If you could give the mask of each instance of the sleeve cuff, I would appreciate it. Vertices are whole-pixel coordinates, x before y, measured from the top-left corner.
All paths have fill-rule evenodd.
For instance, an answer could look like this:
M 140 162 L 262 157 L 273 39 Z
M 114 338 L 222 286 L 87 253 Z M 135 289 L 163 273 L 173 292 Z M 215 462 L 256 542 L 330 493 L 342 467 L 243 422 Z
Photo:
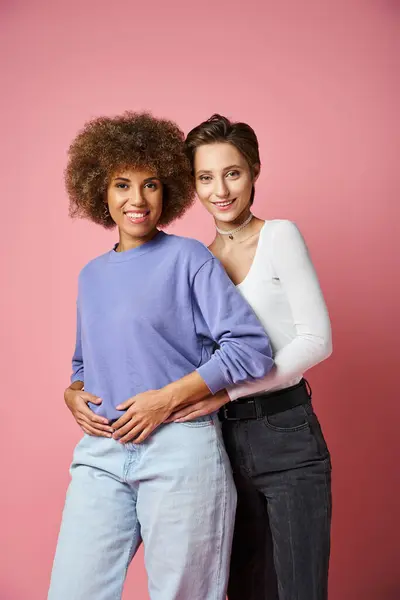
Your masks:
M 82 371 L 79 372 L 71 374 L 70 383 L 75 383 L 73 382 L 79 381 L 84 382 L 84 372 Z
M 226 391 L 231 401 L 235 401 L 236 400 L 240 397 L 242 396 L 239 389 L 240 386 L 231 386 L 226 389 Z
M 209 361 L 196 370 L 205 382 L 209 389 L 212 394 L 215 394 L 219 391 L 227 387 L 227 382 L 217 362 L 212 357 Z

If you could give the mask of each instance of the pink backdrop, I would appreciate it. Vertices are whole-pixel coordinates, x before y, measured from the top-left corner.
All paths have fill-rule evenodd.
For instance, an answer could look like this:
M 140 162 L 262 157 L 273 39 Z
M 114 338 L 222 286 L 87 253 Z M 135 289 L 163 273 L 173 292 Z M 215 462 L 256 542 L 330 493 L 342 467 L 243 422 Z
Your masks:
M 264 164 L 254 209 L 260 217 L 295 219 L 306 236 L 328 301 L 334 328 L 334 357 L 311 373 L 315 403 L 332 450 L 334 469 L 334 513 L 330 595 L 332 600 L 393 600 L 400 597 L 400 579 L 395 565 L 399 533 L 395 526 L 400 487 L 394 476 L 399 410 L 398 375 L 399 359 L 399 149 L 395 144 L 399 104 L 399 3 L 394 0 L 337 1 L 203 0 L 196 4 L 183 0 L 136 2 L 2 0 L 0 7 L 2 219 L 2 340 L 1 523 L 0 600 L 44 600 L 66 488 L 71 451 L 80 434 L 64 407 L 62 393 L 68 381 L 74 334 L 76 281 L 79 268 L 91 257 L 108 249 L 116 237 L 89 224 L 69 221 L 62 177 L 68 143 L 87 118 L 102 114 L 114 114 L 127 109 L 146 109 L 177 120 L 186 131 L 215 111 L 250 122 L 258 132 Z M 173 230 L 209 242 L 214 228 L 207 215 L 198 205 Z M 130 570 L 125 598 L 147 599 L 146 582 L 141 553 Z

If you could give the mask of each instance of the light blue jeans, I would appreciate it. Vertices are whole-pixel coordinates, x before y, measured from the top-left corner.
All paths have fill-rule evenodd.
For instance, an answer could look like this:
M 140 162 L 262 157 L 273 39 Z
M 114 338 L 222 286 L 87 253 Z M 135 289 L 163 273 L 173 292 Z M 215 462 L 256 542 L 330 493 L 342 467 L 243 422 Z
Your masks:
M 85 436 L 76 447 L 71 468 L 72 480 L 68 490 L 53 569 L 48 600 L 120 600 L 128 566 L 143 539 L 151 600 L 225 600 L 236 502 L 236 493 L 227 456 L 222 441 L 219 424 L 216 417 L 206 417 L 193 423 L 163 425 L 141 445 L 122 444 L 107 438 Z

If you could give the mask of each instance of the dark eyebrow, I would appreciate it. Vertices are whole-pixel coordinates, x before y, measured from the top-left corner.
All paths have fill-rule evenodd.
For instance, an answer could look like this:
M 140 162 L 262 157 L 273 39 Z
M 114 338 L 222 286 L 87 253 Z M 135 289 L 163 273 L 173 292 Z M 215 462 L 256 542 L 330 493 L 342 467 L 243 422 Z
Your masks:
M 231 165 L 227 167 L 226 167 L 222 170 L 227 171 L 234 169 L 235 168 L 239 169 L 244 168 L 239 165 Z M 212 171 L 210 170 L 200 170 L 196 172 L 197 175 L 202 174 L 212 174 Z
M 225 169 L 223 170 L 228 171 L 235 168 L 239 169 L 243 168 L 239 165 L 237 165 L 235 164 L 225 168 Z
M 115 181 L 121 181 L 130 183 L 132 181 L 128 178 L 120 177 L 116 177 L 112 180 Z M 148 182 L 153 181 L 155 180 L 160 181 L 158 177 L 154 176 L 154 177 L 147 178 L 143 181 L 147 183 Z

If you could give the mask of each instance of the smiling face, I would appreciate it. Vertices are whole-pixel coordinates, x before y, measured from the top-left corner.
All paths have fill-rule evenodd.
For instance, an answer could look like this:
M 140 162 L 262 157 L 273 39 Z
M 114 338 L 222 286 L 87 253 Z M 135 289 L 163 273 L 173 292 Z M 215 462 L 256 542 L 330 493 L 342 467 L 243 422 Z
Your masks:
M 258 176 L 258 165 L 255 169 L 254 177 L 246 159 L 236 147 L 227 142 L 218 142 L 199 146 L 196 150 L 194 158 L 194 169 L 196 192 L 201 202 L 217 221 L 224 223 L 234 223 L 244 220 L 249 213 L 253 186 Z
M 109 183 L 107 191 L 107 202 L 111 217 L 118 227 L 123 246 L 146 242 L 155 234 L 157 225 L 160 219 L 162 211 L 163 190 L 162 183 L 154 172 L 145 170 L 127 170 L 113 175 Z

